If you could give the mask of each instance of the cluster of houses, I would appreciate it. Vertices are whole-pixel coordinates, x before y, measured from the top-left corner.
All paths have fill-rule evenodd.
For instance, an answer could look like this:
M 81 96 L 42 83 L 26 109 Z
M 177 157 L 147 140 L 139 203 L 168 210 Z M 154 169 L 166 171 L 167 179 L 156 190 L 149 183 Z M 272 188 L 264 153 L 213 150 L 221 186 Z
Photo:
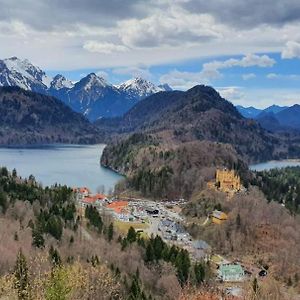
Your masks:
M 134 221 L 145 222 L 149 216 L 158 216 L 159 210 L 155 208 L 145 206 L 145 203 L 140 201 L 129 201 L 109 198 L 105 195 L 97 193 L 98 194 L 92 194 L 90 190 L 86 187 L 81 187 L 79 188 L 74 188 L 73 190 L 76 196 L 77 208 L 80 215 L 84 216 L 84 211 L 87 206 L 93 206 L 100 210 L 104 211 L 111 214 L 114 218 L 114 219 L 126 222 Z
M 173 221 L 169 219 L 164 219 L 159 222 L 158 229 L 163 239 L 168 241 L 169 240 L 187 250 L 191 255 L 194 260 L 201 260 L 203 259 L 207 261 L 209 260 L 212 253 L 211 248 L 205 241 L 201 240 L 193 240 L 189 233 L 187 233 L 182 225 L 177 222 Z
M 90 190 L 85 187 L 81 188 L 74 188 L 75 193 L 77 202 L 77 207 L 80 215 L 84 215 L 85 208 L 88 206 L 93 206 L 100 210 L 105 210 L 110 213 L 117 219 L 125 221 L 130 221 L 130 212 L 128 206 L 128 201 L 110 199 L 105 195 L 97 193 L 93 195 Z
M 134 221 L 143 223 L 157 218 L 158 228 L 157 226 L 158 233 L 163 239 L 179 246 L 189 251 L 193 260 L 203 260 L 207 261 L 211 259 L 212 254 L 212 250 L 209 244 L 202 240 L 193 240 L 189 233 L 185 231 L 184 227 L 180 224 L 179 219 L 173 218 L 173 214 L 168 214 L 166 210 L 158 203 L 154 203 L 142 201 L 130 201 L 115 199 L 110 199 L 106 196 L 100 193 L 92 194 L 88 187 L 74 188 L 77 204 L 77 209 L 83 217 L 86 206 L 93 206 L 100 210 L 104 210 L 112 215 L 114 219 L 126 222 Z M 234 264 L 224 263 L 219 265 L 218 270 L 218 278 L 225 282 L 235 282 L 242 281 L 246 275 L 240 264 Z M 215 224 L 220 224 L 227 220 L 227 215 L 223 212 L 216 210 L 210 214 L 211 221 Z

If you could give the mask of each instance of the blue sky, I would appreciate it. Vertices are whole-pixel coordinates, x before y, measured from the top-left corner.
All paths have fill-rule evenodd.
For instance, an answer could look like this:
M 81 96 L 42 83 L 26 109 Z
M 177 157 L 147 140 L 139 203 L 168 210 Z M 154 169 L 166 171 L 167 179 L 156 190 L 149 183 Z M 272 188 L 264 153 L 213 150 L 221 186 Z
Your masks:
M 241 104 L 246 106 L 254 105 L 262 108 L 272 104 L 285 105 L 290 105 L 299 102 L 300 96 L 298 98 L 300 79 L 300 59 L 296 58 L 288 59 L 283 59 L 281 53 L 258 53 L 257 56 L 266 56 L 275 62 L 271 65 L 262 67 L 257 65 L 244 67 L 240 66 L 235 66 L 222 69 L 218 78 L 202 78 L 200 75 L 196 84 L 209 84 L 219 90 L 222 95 L 236 104 Z M 127 80 L 135 76 L 140 76 L 148 79 L 156 84 L 164 83 L 163 76 L 174 71 L 196 74 L 202 70 L 204 64 L 214 61 L 224 62 L 232 59 L 241 60 L 245 55 L 237 55 L 235 56 L 217 56 L 202 58 L 196 58 L 177 61 L 172 63 L 155 65 L 150 67 L 141 64 L 133 67 L 128 67 L 104 68 L 91 68 L 68 71 L 57 70 L 47 71 L 48 75 L 55 76 L 58 72 L 73 81 L 77 81 L 88 74 L 93 72 L 103 77 L 109 82 L 113 84 L 118 84 Z M 168 83 L 174 88 L 184 90 L 190 88 L 195 84 L 194 80 L 188 81 L 182 86 L 172 85 L 172 81 Z M 120 69 L 124 71 L 120 73 Z
M 61 73 L 75 82 L 91 71 L 105 77 L 114 84 L 139 75 L 156 83 L 167 83 L 176 89 L 187 89 L 193 85 L 202 83 L 211 85 L 218 89 L 222 95 L 232 102 L 248 106 L 265 107 L 274 103 L 284 105 L 300 103 L 299 79 L 300 41 L 300 0 L 225 0 L 106 0 L 59 0 L 0 0 L 0 58 L 16 56 L 22 59 L 27 59 L 51 75 Z

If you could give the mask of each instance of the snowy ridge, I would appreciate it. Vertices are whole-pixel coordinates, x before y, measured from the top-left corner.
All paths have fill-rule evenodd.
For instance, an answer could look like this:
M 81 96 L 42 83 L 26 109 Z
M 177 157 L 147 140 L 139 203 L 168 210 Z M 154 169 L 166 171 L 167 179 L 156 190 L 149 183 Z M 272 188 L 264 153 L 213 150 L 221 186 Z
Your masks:
M 83 114 L 93 121 L 103 117 L 111 117 L 120 116 L 127 112 L 129 109 L 139 101 L 149 96 L 158 92 L 172 90 L 168 85 L 157 86 L 149 81 L 139 77 L 131 79 L 117 86 L 110 84 L 103 78 L 92 72 L 74 84 L 63 76 L 59 74 L 52 78 L 48 76 L 40 68 L 35 66 L 27 60 L 22 60 L 16 57 L 0 60 L 0 86 L 17 86 L 26 90 L 54 96 L 69 106 L 75 111 Z
M 95 87 L 106 88 L 104 87 L 111 86 L 111 85 L 107 83 L 105 79 L 96 75 L 95 73 L 92 73 L 87 76 L 88 77 L 83 78 L 85 79 L 84 82 L 85 84 L 84 89 L 87 91 Z
M 59 74 L 57 75 L 56 75 L 50 83 L 51 88 L 54 89 L 59 90 L 64 88 L 71 89 L 74 85 L 70 80 L 66 79 L 63 75 Z
M 18 86 L 26 90 L 37 90 L 46 89 L 50 87 L 51 78 L 50 78 L 39 68 L 34 66 L 27 60 L 21 60 L 16 57 L 12 57 L 7 59 L 0 61 L 0 81 L 2 85 L 14 86 Z
M 162 88 L 157 86 L 152 83 L 151 82 L 139 77 L 136 78 L 132 79 L 131 79 L 125 82 L 118 86 L 118 89 L 124 92 L 126 92 L 134 96 L 134 95 L 140 98 L 146 97 L 153 94 L 162 91 L 166 91 Z

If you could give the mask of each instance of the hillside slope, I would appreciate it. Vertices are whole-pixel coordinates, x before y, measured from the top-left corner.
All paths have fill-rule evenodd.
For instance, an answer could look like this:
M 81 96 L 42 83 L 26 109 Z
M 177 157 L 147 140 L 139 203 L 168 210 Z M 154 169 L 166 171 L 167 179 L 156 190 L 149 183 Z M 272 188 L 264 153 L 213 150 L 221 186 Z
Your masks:
M 262 161 L 286 156 L 288 152 L 288 143 L 283 143 L 280 139 L 261 128 L 257 122 L 243 118 L 233 105 L 221 97 L 213 88 L 205 86 L 197 86 L 185 92 L 162 92 L 151 96 L 140 102 L 121 118 L 115 119 L 101 120 L 96 123 L 100 129 L 111 134 L 116 134 L 117 138 L 105 148 L 102 159 L 102 164 L 118 171 L 128 176 L 128 186 L 133 188 L 148 196 L 157 197 L 188 197 L 195 191 L 203 186 L 207 180 L 213 178 L 216 167 L 236 168 L 245 180 L 249 175 L 247 171 L 247 162 Z
M 233 145 L 238 153 L 247 161 L 257 161 L 270 159 L 273 155 L 275 151 L 275 147 L 278 142 L 276 138 L 266 132 L 254 121 L 243 118 L 233 105 L 221 97 L 213 88 L 205 86 L 197 86 L 185 92 L 164 92 L 155 94 L 140 102 L 121 118 L 110 120 L 101 120 L 96 123 L 99 127 L 108 131 L 122 133 L 141 132 L 154 133 L 161 136 L 168 132 L 168 138 L 174 143 L 182 143 L 194 141 L 207 141 L 225 143 Z
M 79 114 L 74 112 L 60 101 L 52 97 L 47 96 L 23 90 L 16 87 L 2 87 L 0 90 L 0 144 L 5 145 L 48 143 L 95 143 L 99 138 L 98 130 L 83 117 Z

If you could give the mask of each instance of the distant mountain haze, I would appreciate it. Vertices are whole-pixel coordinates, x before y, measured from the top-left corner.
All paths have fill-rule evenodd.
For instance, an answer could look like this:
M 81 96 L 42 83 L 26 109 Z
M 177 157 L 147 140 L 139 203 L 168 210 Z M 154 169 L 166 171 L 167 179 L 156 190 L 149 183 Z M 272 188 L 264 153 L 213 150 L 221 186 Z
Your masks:
M 246 118 L 251 118 L 255 119 L 256 118 L 262 113 L 268 113 L 272 112 L 273 113 L 277 113 L 286 108 L 287 108 L 287 106 L 283 106 L 273 105 L 268 107 L 264 109 L 259 109 L 252 106 L 250 107 L 246 107 L 239 105 L 236 106 L 236 107 L 241 114 Z
M 252 118 L 257 120 L 261 125 L 264 128 L 271 131 L 285 131 L 291 129 L 300 130 L 300 105 L 296 104 L 290 107 L 273 105 L 265 109 L 261 110 L 251 107 L 246 108 L 241 106 L 237 106 L 237 108 L 242 115 L 247 118 Z M 255 113 L 252 112 L 255 110 Z
M 94 73 L 89 74 L 78 82 L 74 84 L 63 76 L 59 74 L 52 78 L 46 75 L 46 73 L 26 60 L 21 60 L 16 57 L 12 57 L 4 60 L 0 60 L 0 86 L 16 86 L 21 88 L 27 90 L 53 96 L 62 101 L 69 106 L 75 111 L 81 113 L 91 121 L 106 117 L 112 117 L 121 116 L 138 102 L 148 96 L 161 91 L 172 90 L 167 84 L 157 86 L 147 80 L 140 78 L 131 79 L 118 86 L 114 86 Z

